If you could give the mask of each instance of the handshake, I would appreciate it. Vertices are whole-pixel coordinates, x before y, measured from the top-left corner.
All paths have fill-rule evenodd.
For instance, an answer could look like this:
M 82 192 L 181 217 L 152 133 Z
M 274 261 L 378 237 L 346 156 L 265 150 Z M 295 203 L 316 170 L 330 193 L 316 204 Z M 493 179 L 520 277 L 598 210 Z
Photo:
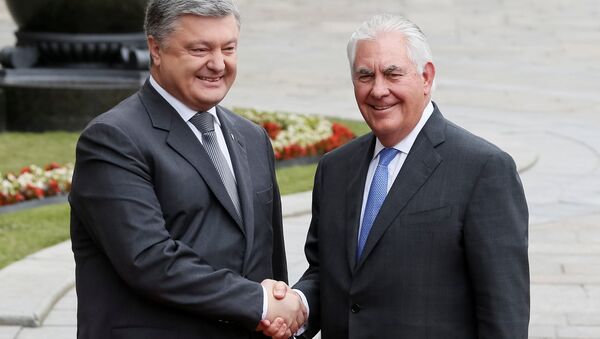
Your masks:
M 268 306 L 266 318 L 259 323 L 256 329 L 258 331 L 262 331 L 264 335 L 279 339 L 288 338 L 295 334 L 303 325 L 307 319 L 307 311 L 299 294 L 291 289 L 284 282 L 267 279 L 261 283 L 267 293 Z

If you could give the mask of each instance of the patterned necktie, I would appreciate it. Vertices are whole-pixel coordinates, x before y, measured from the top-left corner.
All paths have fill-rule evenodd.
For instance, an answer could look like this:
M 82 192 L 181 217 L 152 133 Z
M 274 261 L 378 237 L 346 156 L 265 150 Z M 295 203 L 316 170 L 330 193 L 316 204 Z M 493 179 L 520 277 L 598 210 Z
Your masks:
M 387 194 L 388 176 L 388 164 L 392 161 L 399 151 L 399 150 L 392 148 L 385 148 L 379 152 L 379 162 L 374 174 L 369 191 L 367 202 L 364 212 L 358 243 L 356 256 L 358 261 L 362 253 L 374 221 L 384 201 Z
M 216 133 L 214 129 L 214 119 L 213 115 L 207 112 L 201 112 L 195 114 L 189 121 L 201 132 L 203 145 L 205 149 L 212 161 L 235 207 L 238 217 L 242 218 L 236 181 L 230 168 L 218 144 Z

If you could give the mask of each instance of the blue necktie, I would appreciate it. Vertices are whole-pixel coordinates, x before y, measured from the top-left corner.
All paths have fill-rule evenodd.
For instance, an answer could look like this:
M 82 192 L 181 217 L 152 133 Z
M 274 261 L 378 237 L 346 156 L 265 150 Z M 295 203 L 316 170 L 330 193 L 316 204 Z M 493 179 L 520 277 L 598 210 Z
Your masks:
M 357 262 L 361 255 L 374 221 L 384 201 L 387 194 L 388 176 L 388 164 L 392 161 L 399 151 L 399 150 L 392 148 L 385 148 L 379 152 L 379 162 L 374 174 L 369 191 L 367 202 L 364 212 L 357 249 Z

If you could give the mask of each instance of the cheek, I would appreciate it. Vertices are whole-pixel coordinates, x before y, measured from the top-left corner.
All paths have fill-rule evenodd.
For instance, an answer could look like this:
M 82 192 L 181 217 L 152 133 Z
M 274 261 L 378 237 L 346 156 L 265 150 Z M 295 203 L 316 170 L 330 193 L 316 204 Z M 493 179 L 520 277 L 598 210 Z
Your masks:
M 230 60 L 227 60 L 225 64 L 226 66 L 226 71 L 229 76 L 235 77 L 237 70 L 237 63 L 235 58 L 234 58 Z
M 370 90 L 366 86 L 362 85 L 355 85 L 354 90 L 355 97 L 357 102 L 362 105 L 364 105 L 367 98 Z

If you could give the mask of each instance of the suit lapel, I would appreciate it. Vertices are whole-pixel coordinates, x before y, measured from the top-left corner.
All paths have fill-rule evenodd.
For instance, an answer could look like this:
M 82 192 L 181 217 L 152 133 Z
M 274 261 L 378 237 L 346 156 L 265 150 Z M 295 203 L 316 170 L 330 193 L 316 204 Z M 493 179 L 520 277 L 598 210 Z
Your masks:
M 217 112 L 230 155 L 234 170 L 238 188 L 238 192 L 242 211 L 244 228 L 246 233 L 247 249 L 245 253 L 245 262 L 248 262 L 252 253 L 254 237 L 254 213 L 253 186 L 252 179 L 250 175 L 249 164 L 247 154 L 245 138 L 240 132 L 234 121 L 230 116 L 231 113 L 217 106 Z
M 356 266 L 356 251 L 361 209 L 362 209 L 362 201 L 368 168 L 371 161 L 375 143 L 375 138 L 371 133 L 369 136 L 364 138 L 352 157 L 349 163 L 352 167 L 357 166 L 356 171 L 347 171 L 346 204 L 346 230 L 347 256 L 351 273 Z
M 189 162 L 201 176 L 204 180 L 217 199 L 224 207 L 236 222 L 244 233 L 244 228 L 241 221 L 237 215 L 234 205 L 229 196 L 210 158 L 204 148 L 186 123 L 173 108 L 154 90 L 147 80 L 140 92 L 140 97 L 150 117 L 155 128 L 162 129 L 168 132 L 166 143 Z
M 407 204 L 433 173 L 442 160 L 442 159 L 435 149 L 436 146 L 443 142 L 444 136 L 445 121 L 435 106 L 434 112 L 418 136 L 409 153 L 374 222 L 361 257 L 356 267 L 356 271 L 360 268 L 373 249 L 389 227 L 397 215 L 400 214 Z

